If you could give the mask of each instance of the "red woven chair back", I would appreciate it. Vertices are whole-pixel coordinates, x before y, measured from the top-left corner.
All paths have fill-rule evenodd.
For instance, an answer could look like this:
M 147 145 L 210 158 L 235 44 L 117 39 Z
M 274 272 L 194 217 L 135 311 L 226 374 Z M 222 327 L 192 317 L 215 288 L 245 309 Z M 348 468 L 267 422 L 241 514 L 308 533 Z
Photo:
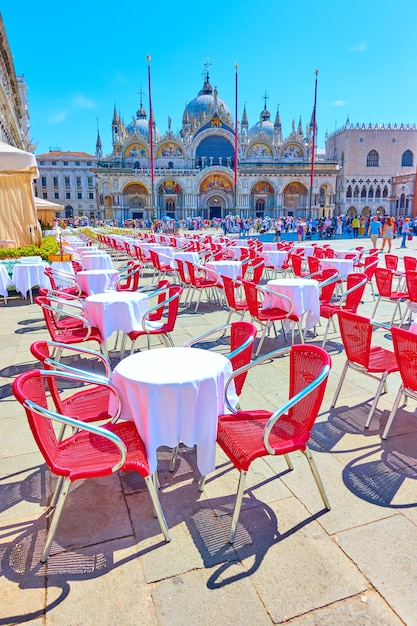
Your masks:
M 260 303 L 258 299 L 258 291 L 256 286 L 254 283 L 243 280 L 242 283 L 244 287 L 245 295 L 251 317 L 256 318 L 258 317 Z
M 326 248 L 325 251 L 325 258 L 336 258 L 336 254 L 333 249 L 329 248 Z
M 186 274 L 183 261 L 179 259 L 176 259 L 177 268 L 180 278 L 181 282 L 186 285 L 189 285 L 191 282 L 190 278 Z
M 224 294 L 229 307 L 236 310 L 236 295 L 235 291 L 239 284 L 229 277 L 225 276 L 222 276 L 223 283 L 224 287 Z
M 361 301 L 366 285 L 366 281 L 364 281 L 364 284 L 356 289 L 353 290 L 352 293 L 348 294 L 345 301 L 345 306 L 350 312 L 356 313 L 358 307 Z M 347 275 L 347 290 L 351 289 L 363 281 L 366 276 L 362 273 L 352 273 Z
M 364 263 L 363 273 L 367 276 L 368 280 L 371 280 L 375 273 L 375 271 L 378 265 L 379 260 L 376 256 L 371 255 L 366 257 L 365 256 Z
M 242 345 L 245 341 L 251 337 L 256 338 L 257 330 L 253 323 L 240 321 L 231 323 L 231 333 L 230 342 L 231 352 L 232 352 Z M 234 371 L 247 364 L 251 361 L 253 348 L 253 342 L 248 347 L 243 350 L 237 355 L 230 359 Z M 235 377 L 234 381 L 235 385 L 235 389 L 238 396 L 241 394 L 243 386 L 248 372 L 245 372 L 240 375 Z
M 327 303 L 331 301 L 334 292 L 337 284 L 337 281 L 331 283 L 320 288 L 320 303 Z M 333 276 L 337 275 L 338 271 L 334 268 L 327 268 L 322 271 L 321 276 L 321 282 L 325 282 Z
M 40 416 L 36 412 L 25 406 L 26 415 L 34 438 L 46 462 L 51 469 L 57 473 L 62 473 L 61 469 L 58 463 L 58 441 L 53 426 L 53 421 Z M 29 399 L 44 408 L 48 408 L 45 389 L 44 381 L 38 370 L 33 370 L 19 375 L 13 383 L 13 393 L 17 400 L 23 405 L 25 400 Z
M 44 361 L 51 357 L 49 347 L 46 341 L 41 340 L 33 343 L 30 347 L 31 354 L 40 362 L 44 370 L 52 369 L 53 368 Z M 48 377 L 47 381 L 50 393 L 56 408 L 58 412 L 63 413 L 65 412 L 61 399 L 56 380 L 54 377 Z
M 292 346 L 290 352 L 290 368 L 289 397 L 292 397 L 309 385 L 321 372 L 326 364 L 331 366 L 331 359 L 328 353 L 321 348 L 310 344 L 298 344 Z M 292 408 L 288 411 L 288 417 L 291 423 L 293 429 L 292 438 L 300 437 L 307 441 L 323 400 L 326 387 L 327 378 L 320 385 Z
M 405 271 L 407 272 L 411 270 L 412 271 L 416 270 L 417 268 L 417 258 L 406 256 L 405 255 L 403 259 Z
M 318 247 L 315 247 L 313 252 L 314 256 L 320 259 L 325 258 L 325 252 L 322 248 Z
M 319 272 L 320 270 L 320 262 L 319 258 L 313 255 L 310 255 L 307 259 L 308 266 L 309 268 L 309 272 L 312 273 Z
M 393 274 L 392 270 L 385 268 L 379 268 L 377 267 L 374 272 L 378 293 L 381 297 L 391 298 L 392 288 Z
M 292 268 L 295 276 L 301 277 L 302 275 L 302 259 L 300 255 L 296 254 L 291 254 L 290 256 Z
M 387 269 L 393 270 L 397 270 L 398 264 L 398 260 L 399 262 L 398 256 L 389 254 L 385 254 L 384 258 L 385 260 L 385 265 Z
M 372 336 L 372 325 L 369 319 L 350 312 L 341 310 L 337 313 L 338 317 L 341 336 L 347 359 L 364 367 L 368 368 Z
M 408 295 L 411 302 L 416 303 L 417 301 L 417 271 L 411 271 L 411 270 L 406 272 L 406 282 Z
M 125 275 L 125 280 L 122 282 L 117 284 L 116 291 L 129 291 L 133 292 L 137 291 L 139 285 L 140 271 L 142 267 L 141 263 L 136 263 L 130 260 L 127 265 L 129 269 L 127 271 Z
M 396 327 L 391 328 L 394 349 L 399 370 L 404 386 L 410 390 L 417 391 L 417 334 L 416 334 L 404 329 Z

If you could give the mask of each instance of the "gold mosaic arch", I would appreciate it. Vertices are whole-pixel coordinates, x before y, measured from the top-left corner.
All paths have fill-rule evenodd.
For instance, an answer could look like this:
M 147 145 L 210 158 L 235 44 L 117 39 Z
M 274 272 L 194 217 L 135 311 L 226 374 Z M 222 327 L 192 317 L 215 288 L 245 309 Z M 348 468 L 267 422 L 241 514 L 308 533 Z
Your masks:
M 124 152 L 124 157 L 148 157 L 148 151 L 146 147 L 142 144 L 138 143 L 133 143 L 126 147 L 125 151 Z
M 296 158 L 304 157 L 302 148 L 299 145 L 295 144 L 288 144 L 284 146 L 283 147 L 281 151 L 281 156 L 285 158 L 291 157 Z
M 134 183 L 129 183 L 124 187 L 123 192 L 124 194 L 129 195 L 145 195 L 149 193 L 149 191 L 147 187 L 143 184 L 138 182 L 132 182 Z
M 183 151 L 180 146 L 175 143 L 171 142 L 166 142 L 158 147 L 157 153 L 156 157 L 183 157 Z
M 296 181 L 288 183 L 283 190 L 283 193 L 288 194 L 304 194 L 308 193 L 308 189 L 307 188 L 304 184 L 297 181 Z
M 273 194 L 274 190 L 272 186 L 269 182 L 265 181 L 258 181 L 253 187 L 251 191 L 252 194 Z
M 259 142 L 254 144 L 250 147 L 248 151 L 248 155 L 249 157 L 268 156 L 272 156 L 272 149 L 268 145 L 264 143 Z
M 232 193 L 233 189 L 233 185 L 231 180 L 223 174 L 219 173 L 220 174 L 211 174 L 202 181 L 200 185 L 200 192 L 204 193 L 210 191 L 216 190 L 221 191 L 228 193 Z
M 160 193 L 171 194 L 182 194 L 183 192 L 182 186 L 177 182 L 172 180 L 167 180 L 160 184 L 158 188 L 158 192 Z

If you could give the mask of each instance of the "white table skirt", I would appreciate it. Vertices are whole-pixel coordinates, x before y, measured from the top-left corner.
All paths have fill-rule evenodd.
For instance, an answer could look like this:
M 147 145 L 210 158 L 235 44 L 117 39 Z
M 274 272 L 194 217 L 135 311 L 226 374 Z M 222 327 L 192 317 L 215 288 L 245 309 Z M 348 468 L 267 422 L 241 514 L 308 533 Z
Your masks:
M 261 253 L 261 256 L 266 260 L 266 265 L 271 266 L 277 269 L 281 268 L 283 264 L 286 260 L 288 256 L 288 252 L 284 251 L 272 250 L 268 250 Z
M 113 269 L 113 264 L 110 255 L 106 254 L 100 254 L 92 254 L 82 257 L 82 262 L 84 269 L 88 270 L 99 269 Z
M 219 280 L 222 274 L 223 275 L 232 279 L 241 278 L 242 274 L 242 261 L 231 261 L 225 260 L 223 261 L 211 261 L 206 263 L 205 266 L 209 272 L 215 275 Z
M 109 291 L 114 291 L 117 282 L 119 278 L 118 270 L 112 269 L 110 270 L 84 270 L 77 273 L 76 279 L 81 290 L 89 296 Z
M 8 273 L 6 268 L 4 265 L 0 264 L 0 293 L 3 297 L 7 297 L 8 295 L 8 288 L 11 284 L 11 280 Z
M 175 251 L 174 254 L 174 258 L 175 260 L 179 260 L 184 262 L 188 261 L 196 265 L 200 264 L 200 257 L 199 253 L 195 252 L 191 252 Z
M 294 305 L 293 313 L 297 315 L 301 320 L 305 329 L 309 329 L 315 326 L 319 320 L 320 316 L 319 296 L 318 281 L 312 279 L 290 278 L 288 279 L 275 279 L 267 282 L 267 288 L 272 291 L 276 291 L 291 298 Z M 289 303 L 283 299 L 278 297 L 272 297 L 267 293 L 264 302 L 264 308 L 276 306 L 289 311 Z
M 197 462 L 200 473 L 204 476 L 215 469 L 217 422 L 218 415 L 225 412 L 224 399 L 224 384 L 232 372 L 231 362 L 225 357 L 211 351 L 192 348 L 162 348 L 134 354 L 122 360 L 116 367 L 112 375 L 112 381 L 118 390 L 121 400 L 121 418 L 134 421 L 146 446 L 151 473 L 157 469 L 157 449 L 161 446 L 175 447 L 180 439 L 187 446 L 197 446 Z M 229 397 L 233 398 L 233 389 L 231 385 Z M 232 402 L 238 402 L 235 396 Z
M 338 259 L 333 258 L 331 259 L 324 259 L 320 260 L 320 265 L 321 269 L 329 269 L 336 268 L 339 272 L 340 277 L 342 280 L 346 280 L 348 274 L 354 271 L 353 259 Z
M 108 291 L 103 293 L 93 295 L 86 298 L 84 302 L 84 307 L 88 319 L 91 325 L 98 328 L 104 340 L 108 339 L 113 333 L 119 330 L 127 333 L 136 330 L 142 330 L 142 318 L 148 310 L 148 299 L 146 294 L 135 292 L 124 292 Z
M 50 281 L 44 273 L 44 269 L 49 265 L 45 262 L 40 263 L 17 263 L 13 269 L 12 282 L 15 286 L 17 291 L 21 293 L 24 298 L 26 298 L 29 291 L 32 287 L 39 286 L 50 287 Z
M 292 250 L 294 250 L 294 251 L 301 248 L 304 250 L 303 256 L 306 258 L 313 255 L 314 253 L 314 246 L 305 246 L 301 244 L 299 245 L 297 245 L 293 246 Z

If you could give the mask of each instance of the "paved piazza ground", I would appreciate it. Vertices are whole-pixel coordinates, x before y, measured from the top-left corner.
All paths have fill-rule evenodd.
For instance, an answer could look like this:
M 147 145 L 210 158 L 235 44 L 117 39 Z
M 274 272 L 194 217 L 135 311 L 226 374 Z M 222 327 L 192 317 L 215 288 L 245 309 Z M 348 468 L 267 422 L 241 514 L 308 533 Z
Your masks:
M 39 307 L 13 295 L 6 306 L 0 304 L 0 432 L 1 442 L 0 455 L 0 624 L 30 623 L 39 626 L 109 626 L 119 622 L 122 626 L 266 625 L 281 623 L 300 626 L 325 625 L 417 625 L 417 422 L 413 403 L 400 410 L 387 441 L 380 440 L 399 384 L 399 375 L 391 375 L 369 430 L 363 428 L 377 384 L 374 380 L 349 373 L 335 410 L 329 406 L 345 360 L 339 336 L 331 332 L 327 347 L 334 361 L 326 394 L 310 443 L 332 507 L 328 513 L 324 508 L 303 455 L 294 455 L 294 472 L 287 472 L 284 458 L 267 458 L 252 464 L 234 547 L 226 542 L 239 475 L 219 450 L 216 471 L 208 477 L 203 495 L 198 490 L 194 450 L 182 448 L 174 474 L 168 471 L 169 450 L 161 450 L 159 458 L 160 498 L 172 535 L 171 544 L 164 543 L 143 481 L 133 474 L 117 475 L 74 485 L 68 497 L 47 565 L 38 563 L 47 528 L 46 507 L 56 480 L 47 471 L 29 430 L 23 410 L 10 394 L 14 376 L 36 365 L 28 350 L 33 341 L 48 337 Z M 288 377 L 286 359 L 276 359 L 251 371 L 241 399 L 242 407 L 276 408 L 283 401 Z M 197 314 L 181 306 L 174 337 L 175 345 L 226 321 L 227 311 L 202 302 Z M 368 286 L 359 313 L 371 317 L 374 303 Z M 340 249 L 352 248 L 355 243 L 370 247 L 369 239 L 332 242 Z M 377 329 L 373 342 L 390 347 L 390 334 Z M 263 353 L 283 345 L 283 337 L 266 339 Z M 378 310 L 378 320 L 389 322 L 392 308 L 386 303 Z M 392 252 L 416 256 L 417 238 L 407 250 L 398 250 L 398 240 Z M 325 327 L 318 327 L 318 337 L 308 336 L 307 341 L 319 344 Z M 112 352 L 113 365 L 118 353 Z M 141 282 L 150 281 L 148 273 Z

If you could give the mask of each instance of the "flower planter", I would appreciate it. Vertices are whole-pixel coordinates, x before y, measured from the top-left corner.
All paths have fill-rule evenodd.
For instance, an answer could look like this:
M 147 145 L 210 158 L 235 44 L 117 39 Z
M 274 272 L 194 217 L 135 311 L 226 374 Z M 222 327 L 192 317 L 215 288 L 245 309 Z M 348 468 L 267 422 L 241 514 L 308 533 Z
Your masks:
M 60 253 L 58 254 L 52 254 L 48 255 L 48 261 L 53 262 L 67 262 L 72 260 L 72 255 L 68 253 Z

